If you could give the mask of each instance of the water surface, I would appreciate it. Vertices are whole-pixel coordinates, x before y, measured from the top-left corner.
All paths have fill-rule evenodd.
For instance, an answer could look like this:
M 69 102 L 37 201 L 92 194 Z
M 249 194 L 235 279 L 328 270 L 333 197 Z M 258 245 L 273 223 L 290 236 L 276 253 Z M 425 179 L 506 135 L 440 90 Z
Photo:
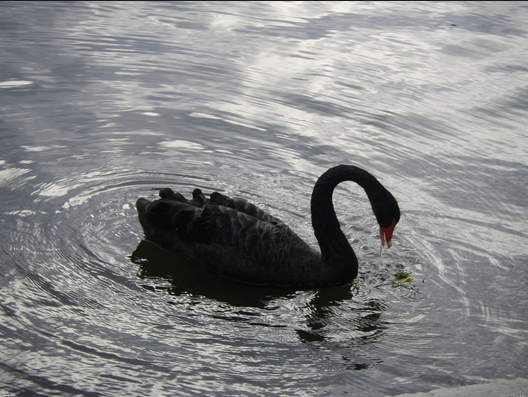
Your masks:
M 526 376 L 528 351 L 527 246 L 528 114 L 528 8 L 524 2 L 470 3 L 254 2 L 14 3 L 0 3 L 0 207 L 2 223 L 0 259 L 0 390 L 10 395 L 160 396 L 165 395 L 394 395 Z M 403 214 L 390 250 L 381 251 L 377 226 L 363 192 L 351 182 L 340 186 L 334 194 L 337 215 L 360 260 L 360 275 L 353 286 L 300 291 L 257 289 L 214 278 L 146 243 L 133 206 L 139 196 L 153 199 L 164 186 L 188 195 L 195 187 L 247 198 L 286 222 L 302 237 L 315 246 L 309 215 L 310 192 L 318 176 L 330 167 L 341 163 L 358 165 L 374 173 L 399 201 Z M 391 281 L 397 271 L 411 272 L 414 282 L 396 287 Z

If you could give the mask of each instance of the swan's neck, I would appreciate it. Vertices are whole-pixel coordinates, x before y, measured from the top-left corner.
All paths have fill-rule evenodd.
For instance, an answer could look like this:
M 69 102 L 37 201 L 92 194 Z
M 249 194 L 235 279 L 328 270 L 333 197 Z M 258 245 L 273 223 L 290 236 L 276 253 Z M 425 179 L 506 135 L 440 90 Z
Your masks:
M 377 180 L 367 172 L 357 167 L 341 165 L 330 169 L 319 178 L 314 188 L 311 201 L 312 223 L 321 251 L 323 265 L 329 269 L 352 279 L 357 276 L 358 268 L 358 262 L 353 250 L 341 229 L 335 212 L 332 200 L 333 191 L 338 184 L 344 181 L 352 181 L 358 183 L 366 192 L 372 205 L 372 198 L 378 194 L 380 189 L 385 190 Z
M 335 273 L 341 273 L 345 277 L 352 279 L 357 276 L 358 268 L 358 262 L 354 252 L 340 227 L 334 208 L 332 200 L 333 191 L 337 185 L 347 179 L 342 173 L 336 172 L 330 172 L 335 169 L 333 168 L 320 177 L 314 187 L 311 200 L 312 225 L 321 250 L 322 265 L 327 269 Z

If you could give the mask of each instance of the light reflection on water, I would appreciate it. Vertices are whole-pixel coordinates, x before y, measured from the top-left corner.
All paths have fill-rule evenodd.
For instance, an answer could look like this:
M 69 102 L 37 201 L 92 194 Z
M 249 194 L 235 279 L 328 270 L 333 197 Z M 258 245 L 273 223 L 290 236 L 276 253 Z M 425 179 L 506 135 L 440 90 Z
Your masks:
M 271 395 L 396 394 L 526 375 L 526 359 L 526 241 L 527 151 L 524 128 L 528 117 L 524 76 L 528 70 L 524 4 L 500 3 L 227 3 L 148 3 L 131 6 L 118 3 L 0 4 L 0 48 L 7 57 L 0 71 L 0 128 L 3 151 L 0 160 L 0 196 L 2 200 L 2 277 L 0 281 L 2 390 L 15 393 L 36 389 L 46 394 L 142 395 L 247 394 Z M 188 196 L 194 188 L 243 196 L 285 221 L 305 240 L 315 245 L 308 212 L 310 192 L 319 173 L 338 163 L 355 163 L 373 172 L 397 197 L 404 214 L 395 234 L 393 249 L 380 253 L 375 221 L 359 187 L 345 183 L 334 192 L 337 214 L 360 259 L 360 274 L 354 286 L 307 291 L 255 289 L 220 280 L 181 262 L 175 269 L 174 258 L 144 242 L 133 203 L 140 196 L 154 198 L 160 188 L 168 186 Z M 396 271 L 410 271 L 416 282 L 397 287 L 391 281 Z

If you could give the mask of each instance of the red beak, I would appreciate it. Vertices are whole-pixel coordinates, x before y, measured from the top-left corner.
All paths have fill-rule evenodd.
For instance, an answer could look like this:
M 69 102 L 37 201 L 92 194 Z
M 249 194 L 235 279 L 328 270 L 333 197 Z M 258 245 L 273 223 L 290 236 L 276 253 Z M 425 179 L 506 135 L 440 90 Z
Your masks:
M 392 247 L 391 246 L 391 241 L 393 232 L 396 225 L 396 221 L 393 221 L 391 225 L 389 227 L 385 228 L 382 227 L 380 230 L 380 234 L 381 238 L 382 246 L 385 246 L 386 243 L 388 248 Z

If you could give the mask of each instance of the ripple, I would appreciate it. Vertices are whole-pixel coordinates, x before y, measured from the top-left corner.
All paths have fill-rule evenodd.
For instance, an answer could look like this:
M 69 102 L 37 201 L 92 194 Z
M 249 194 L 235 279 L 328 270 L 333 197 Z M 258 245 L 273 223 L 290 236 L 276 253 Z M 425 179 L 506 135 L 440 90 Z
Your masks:
M 11 81 L 6 81 L 0 82 L 0 89 L 6 89 L 11 88 L 22 87 L 34 84 L 34 82 L 25 80 L 9 80 Z
M 159 145 L 166 148 L 175 148 L 191 150 L 204 150 L 203 146 L 197 143 L 192 142 L 183 140 L 173 140 L 169 141 L 165 141 L 160 143 Z
M 31 169 L 17 168 L 6 168 L 8 169 L 0 170 L 0 186 L 6 186 L 19 177 L 31 171 L 29 170 Z

